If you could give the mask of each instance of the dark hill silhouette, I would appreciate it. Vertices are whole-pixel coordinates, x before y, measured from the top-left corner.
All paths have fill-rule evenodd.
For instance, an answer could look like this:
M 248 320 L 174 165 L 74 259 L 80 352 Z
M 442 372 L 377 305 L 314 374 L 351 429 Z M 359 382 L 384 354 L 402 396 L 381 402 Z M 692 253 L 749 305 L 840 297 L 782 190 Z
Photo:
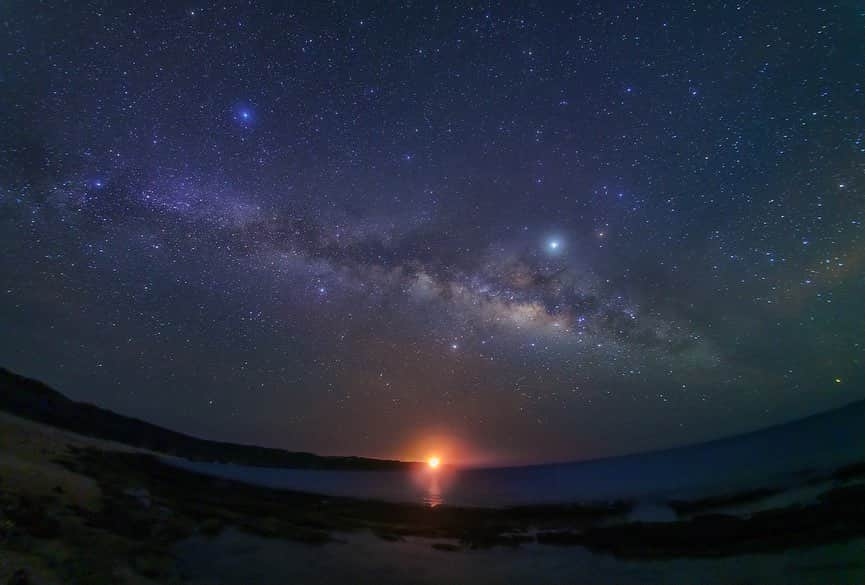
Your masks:
M 170 430 L 133 418 L 121 415 L 91 404 L 73 401 L 41 382 L 19 375 L 0 367 L 0 409 L 18 416 L 95 438 L 103 439 L 190 459 L 265 467 L 354 470 L 392 470 L 403 469 L 414 464 L 399 461 L 354 457 L 321 456 L 303 452 L 292 452 L 272 448 L 206 440 Z

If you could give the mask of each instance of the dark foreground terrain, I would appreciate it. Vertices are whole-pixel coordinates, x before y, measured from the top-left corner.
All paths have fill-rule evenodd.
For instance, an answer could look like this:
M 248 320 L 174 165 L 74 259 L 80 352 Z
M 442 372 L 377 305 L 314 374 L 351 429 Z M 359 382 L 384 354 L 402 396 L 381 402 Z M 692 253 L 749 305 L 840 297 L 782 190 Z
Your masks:
M 437 551 L 470 553 L 492 547 L 518 547 L 527 543 L 561 546 L 576 546 L 625 558 L 706 557 L 777 551 L 844 541 L 865 536 L 865 486 L 856 482 L 862 468 L 845 470 L 815 503 L 773 509 L 743 517 L 711 512 L 718 500 L 691 503 L 691 516 L 676 522 L 638 523 L 626 521 L 627 503 L 487 509 L 383 503 L 267 489 L 195 474 L 164 464 L 153 454 L 113 448 L 10 417 L 2 419 L 3 456 L 0 480 L 0 575 L 7 581 L 17 572 L 33 583 L 111 583 L 182 582 L 174 553 L 176 544 L 195 535 L 216 535 L 228 528 L 272 539 L 293 541 L 312 546 L 332 546 L 350 533 L 370 532 L 385 542 L 424 536 Z M 746 501 L 758 496 L 743 494 Z
M 496 509 L 387 503 L 276 490 L 201 475 L 168 465 L 152 452 L 89 438 L 4 413 L 0 417 L 0 583 L 183 583 L 177 556 L 178 544 L 197 538 L 209 538 L 227 531 L 315 547 L 339 546 L 350 534 L 371 534 L 388 547 L 417 537 L 447 558 L 448 553 L 479 554 L 484 550 L 530 546 L 575 547 L 623 559 L 656 559 L 717 557 L 782 551 L 850 541 L 865 535 L 865 463 L 852 465 L 810 480 L 819 495 L 796 504 L 772 506 L 749 514 L 729 514 L 730 507 L 769 501 L 780 494 L 775 488 L 669 503 L 679 519 L 666 522 L 630 522 L 631 502 L 515 507 Z M 29 391 L 5 386 L 1 392 Z

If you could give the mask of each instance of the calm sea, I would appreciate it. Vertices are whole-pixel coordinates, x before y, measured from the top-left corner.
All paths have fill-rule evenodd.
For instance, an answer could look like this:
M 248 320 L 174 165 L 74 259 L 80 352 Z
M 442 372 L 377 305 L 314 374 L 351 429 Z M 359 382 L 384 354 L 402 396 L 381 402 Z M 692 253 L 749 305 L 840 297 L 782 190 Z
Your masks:
M 496 506 L 572 502 L 605 501 L 622 498 L 649 502 L 670 497 L 695 497 L 752 488 L 791 485 L 801 482 L 804 474 L 830 470 L 848 463 L 865 460 L 865 401 L 841 409 L 792 423 L 737 437 L 677 449 L 583 462 L 490 469 L 448 469 L 380 472 L 358 471 L 329 471 L 254 467 L 166 458 L 169 463 L 190 470 L 258 485 L 323 494 L 400 502 L 481 506 Z

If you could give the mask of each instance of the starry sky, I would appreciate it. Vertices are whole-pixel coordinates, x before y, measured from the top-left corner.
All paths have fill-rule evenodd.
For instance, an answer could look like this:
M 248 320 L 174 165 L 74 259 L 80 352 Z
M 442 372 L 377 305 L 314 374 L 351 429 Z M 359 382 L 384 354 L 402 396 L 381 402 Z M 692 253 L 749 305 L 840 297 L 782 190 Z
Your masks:
M 865 174 L 865 10 L 860 2 L 552 2 L 467 4 L 423 2 L 10 1 L 0 11 L 0 365 L 48 382 L 73 397 L 194 435 L 322 453 L 418 458 L 433 450 L 453 462 L 496 464 L 582 459 L 691 443 L 783 422 L 865 397 Z

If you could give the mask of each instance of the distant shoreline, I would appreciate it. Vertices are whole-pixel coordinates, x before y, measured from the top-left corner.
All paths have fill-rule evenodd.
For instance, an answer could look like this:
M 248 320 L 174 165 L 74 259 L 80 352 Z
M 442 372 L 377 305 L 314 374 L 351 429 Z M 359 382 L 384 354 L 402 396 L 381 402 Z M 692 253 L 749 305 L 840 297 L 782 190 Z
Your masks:
M 375 470 L 403 470 L 416 468 L 420 463 L 349 456 L 324 456 L 303 452 L 292 452 L 274 448 L 207 440 L 174 431 L 86 403 L 72 401 L 59 392 L 43 383 L 0 368 L 0 410 L 87 436 L 108 440 L 193 460 L 243 464 L 252 466 L 303 469 Z

